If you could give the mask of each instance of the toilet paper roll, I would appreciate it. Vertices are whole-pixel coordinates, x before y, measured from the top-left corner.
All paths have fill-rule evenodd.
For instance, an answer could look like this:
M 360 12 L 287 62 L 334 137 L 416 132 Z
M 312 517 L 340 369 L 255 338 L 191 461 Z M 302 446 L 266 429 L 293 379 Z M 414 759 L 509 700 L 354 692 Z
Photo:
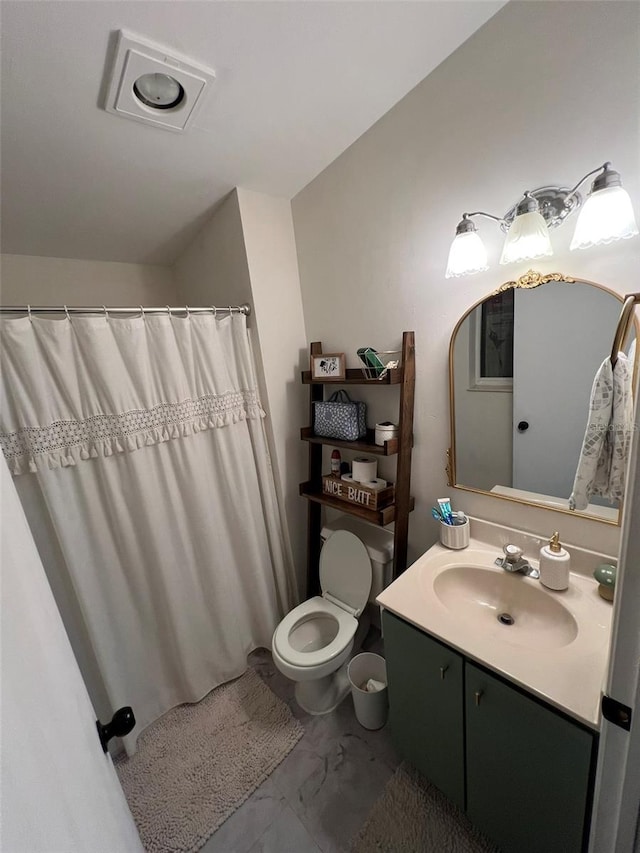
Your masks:
M 390 422 L 384 422 L 375 424 L 374 439 L 375 444 L 379 446 L 383 446 L 385 442 L 397 437 L 398 435 L 398 426 Z
M 374 480 L 363 482 L 360 484 L 370 489 L 377 491 L 381 490 L 387 487 L 387 481 L 381 478 L 377 478 Z
M 360 481 L 356 481 L 351 473 L 341 475 L 341 481 L 352 484 L 357 482 L 369 488 L 377 491 L 386 488 L 388 484 L 386 480 L 379 478 L 373 480 L 360 483 Z
M 364 457 L 358 457 L 353 460 L 352 465 L 352 471 L 353 479 L 358 482 L 367 482 L 376 480 L 377 476 L 377 460 L 375 459 Z

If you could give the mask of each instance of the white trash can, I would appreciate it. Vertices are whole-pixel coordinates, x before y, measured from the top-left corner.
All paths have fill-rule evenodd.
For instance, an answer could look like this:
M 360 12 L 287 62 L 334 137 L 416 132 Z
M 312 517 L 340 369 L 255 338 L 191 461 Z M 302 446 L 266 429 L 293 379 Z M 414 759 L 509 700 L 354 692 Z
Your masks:
M 348 665 L 347 672 L 351 687 L 356 718 L 363 727 L 370 730 L 381 729 L 386 724 L 388 709 L 388 699 L 386 663 L 382 656 L 372 653 L 360 653 L 353 658 Z M 384 688 L 373 691 L 367 690 L 367 685 L 370 679 L 383 684 Z

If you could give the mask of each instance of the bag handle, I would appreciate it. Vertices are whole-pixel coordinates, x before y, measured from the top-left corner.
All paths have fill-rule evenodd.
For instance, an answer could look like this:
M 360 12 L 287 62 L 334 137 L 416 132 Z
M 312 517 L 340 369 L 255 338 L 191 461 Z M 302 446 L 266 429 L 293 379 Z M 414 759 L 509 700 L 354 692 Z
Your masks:
M 350 397 L 348 393 L 343 388 L 333 393 L 329 398 L 328 402 L 334 402 L 349 403 L 353 402 Z

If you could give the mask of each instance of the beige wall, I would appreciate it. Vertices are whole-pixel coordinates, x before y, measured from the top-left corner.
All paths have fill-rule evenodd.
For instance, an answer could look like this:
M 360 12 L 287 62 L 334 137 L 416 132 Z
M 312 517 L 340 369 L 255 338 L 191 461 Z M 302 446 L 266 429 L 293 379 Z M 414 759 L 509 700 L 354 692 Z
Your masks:
M 307 478 L 305 471 L 308 448 L 300 440 L 300 427 L 308 421 L 308 390 L 300 383 L 300 371 L 307 368 L 308 353 L 290 201 L 238 188 L 238 195 L 250 277 L 260 360 L 262 369 L 272 430 L 276 479 L 282 491 L 294 561 L 296 567 L 300 589 L 304 590 L 306 582 L 306 506 L 298 492 L 299 483 Z
M 551 183 L 570 185 L 608 159 L 619 170 L 640 214 L 638 44 L 640 5 L 622 2 L 575 2 L 510 3 L 375 125 L 292 201 L 308 340 L 323 340 L 327 351 L 346 351 L 348 365 L 357 366 L 356 347 L 369 344 L 381 349 L 398 342 L 403 329 L 416 330 L 417 379 L 412 491 L 417 500 L 410 526 L 410 557 L 415 557 L 433 542 L 437 532 L 428 510 L 436 498 L 448 492 L 444 469 L 449 436 L 447 373 L 448 342 L 455 323 L 468 307 L 503 281 L 524 274 L 528 265 L 497 266 L 501 234 L 491 222 L 478 221 L 493 261 L 490 272 L 450 281 L 443 278 L 449 247 L 462 212 L 481 209 L 502 215 L 525 189 Z M 546 535 L 559 527 L 565 540 L 601 550 L 616 550 L 618 530 L 613 527 L 453 489 L 453 503 L 470 513 Z M 534 264 L 541 272 L 558 271 L 598 281 L 622 292 L 638 289 L 639 239 L 569 254 L 573 222 L 553 233 L 555 256 Z
M 4 254 L 0 257 L 0 289 L 2 303 L 6 305 L 36 304 L 45 305 L 139 305 L 149 306 L 175 304 L 176 294 L 172 273 L 169 267 L 137 264 Z
M 307 419 L 304 390 L 299 380 L 299 370 L 306 365 L 307 348 L 290 201 L 239 189 L 228 196 L 173 267 L 181 301 L 193 304 L 236 304 L 247 302 L 253 307 L 249 323 L 258 369 L 262 402 L 268 414 L 266 426 L 279 498 L 286 517 L 292 553 L 300 588 L 304 590 L 306 509 L 298 494 L 298 484 L 304 477 L 305 448 L 299 438 L 300 427 Z
M 217 207 L 209 220 L 172 267 L 180 299 L 193 305 L 235 305 L 251 301 L 251 286 L 237 192 L 233 191 Z

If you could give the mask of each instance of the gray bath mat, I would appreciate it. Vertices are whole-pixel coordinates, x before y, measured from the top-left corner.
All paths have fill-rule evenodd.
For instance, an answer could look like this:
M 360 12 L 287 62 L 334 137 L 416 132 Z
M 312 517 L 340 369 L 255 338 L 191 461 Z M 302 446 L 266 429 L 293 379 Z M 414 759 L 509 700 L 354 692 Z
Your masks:
M 408 765 L 401 765 L 387 784 L 384 791 L 375 804 L 365 824 L 352 843 L 352 853 L 499 853 L 496 847 L 477 831 L 470 823 L 464 814 L 433 786 Z
M 146 729 L 139 737 L 136 755 L 116 761 L 116 768 L 145 849 L 150 853 L 196 853 L 210 836 L 270 774 L 298 742 L 304 731 L 300 723 L 293 718 L 288 707 L 273 693 L 253 670 L 249 669 L 243 676 L 214 690 L 198 703 L 174 708 Z

